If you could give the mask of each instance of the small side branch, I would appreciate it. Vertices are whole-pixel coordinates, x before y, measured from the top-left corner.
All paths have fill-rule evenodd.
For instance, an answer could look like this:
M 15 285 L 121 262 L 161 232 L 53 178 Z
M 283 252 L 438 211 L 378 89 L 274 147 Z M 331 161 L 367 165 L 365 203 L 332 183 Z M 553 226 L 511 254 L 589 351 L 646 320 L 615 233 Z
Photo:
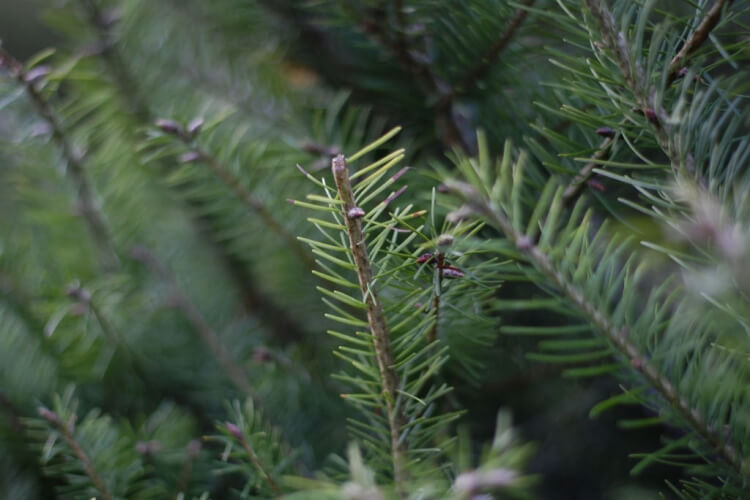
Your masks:
M 466 91 L 473 87 L 477 81 L 485 77 L 489 72 L 494 64 L 508 45 L 528 15 L 529 10 L 520 6 L 516 11 L 505 29 L 499 37 L 477 63 L 455 87 L 456 93 L 461 93 Z M 523 3 L 527 7 L 534 6 L 535 0 L 527 0 Z
M 441 309 L 442 289 L 444 254 L 440 252 L 435 255 L 436 261 L 435 272 L 436 285 L 435 294 L 433 298 L 434 323 L 430 329 L 427 336 L 427 342 L 431 344 L 437 340 L 439 331 L 439 326 Z
M 720 20 L 722 11 L 725 5 L 731 4 L 733 0 L 717 0 L 711 8 L 698 26 L 671 61 L 669 67 L 669 75 L 667 79 L 667 85 L 671 84 L 677 77 L 680 69 L 684 64 L 687 58 L 691 55 L 703 44 Z
M 282 495 L 282 491 L 267 471 L 263 463 L 257 455 L 243 433 L 238 426 L 230 422 L 226 422 L 225 425 L 234 438 L 238 440 L 248 457 L 275 494 L 276 495 Z
M 563 194 L 563 200 L 568 201 L 574 199 L 578 194 L 583 186 L 590 177 L 594 168 L 598 167 L 598 161 L 607 159 L 610 153 L 610 149 L 614 140 L 614 137 L 608 137 L 603 141 L 598 149 L 595 153 L 592 158 L 593 161 L 588 162 L 571 181 L 564 191 Z
M 382 383 L 382 391 L 387 408 L 391 439 L 391 444 L 394 466 L 394 479 L 398 486 L 405 480 L 404 461 L 406 451 L 404 444 L 400 442 L 400 431 L 405 422 L 403 415 L 396 405 L 397 393 L 399 386 L 399 376 L 393 367 L 394 363 L 390 334 L 387 326 L 384 312 L 373 280 L 373 276 L 361 220 L 362 210 L 356 205 L 344 155 L 338 155 L 332 161 L 332 169 L 339 196 L 343 203 L 343 216 L 346 226 L 353 258 L 355 263 L 361 291 L 366 305 L 367 315 Z
M 94 194 L 82 159 L 75 151 L 67 135 L 52 108 L 35 86 L 35 79 L 26 72 L 22 64 L 6 51 L 0 47 L 0 67 L 5 67 L 25 90 L 35 109 L 50 128 L 53 138 L 60 148 L 68 166 L 66 171 L 77 188 L 81 211 L 98 249 L 102 263 L 107 270 L 116 269 L 119 265 L 116 251 L 107 226 L 102 215 L 98 209 L 94 200 Z
M 173 303 L 182 313 L 194 328 L 203 343 L 208 347 L 216 361 L 228 377 L 241 392 L 252 397 L 254 392 L 245 372 L 235 361 L 217 333 L 211 328 L 195 305 L 190 300 L 179 288 L 174 277 L 156 258 L 151 252 L 142 247 L 137 247 L 132 252 L 132 256 L 143 264 L 170 286 Z
M 113 496 L 108 490 L 89 457 L 77 441 L 74 435 L 75 415 L 70 422 L 65 422 L 61 417 L 54 412 L 44 407 L 39 408 L 39 415 L 50 423 L 57 429 L 76 457 L 81 464 L 86 474 L 100 493 L 104 500 L 113 500 Z

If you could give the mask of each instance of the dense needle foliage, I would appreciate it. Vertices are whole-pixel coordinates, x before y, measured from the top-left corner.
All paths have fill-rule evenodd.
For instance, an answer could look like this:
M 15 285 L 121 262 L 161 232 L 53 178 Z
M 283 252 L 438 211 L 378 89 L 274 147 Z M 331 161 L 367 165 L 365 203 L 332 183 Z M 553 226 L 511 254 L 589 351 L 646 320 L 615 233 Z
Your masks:
M 0 490 L 6 498 L 192 499 L 253 498 L 341 499 L 632 498 L 744 498 L 750 495 L 750 82 L 750 3 L 746 0 L 271 0 L 56 0 L 43 3 L 43 21 L 59 36 L 55 47 L 22 59 L 7 39 L 0 49 Z

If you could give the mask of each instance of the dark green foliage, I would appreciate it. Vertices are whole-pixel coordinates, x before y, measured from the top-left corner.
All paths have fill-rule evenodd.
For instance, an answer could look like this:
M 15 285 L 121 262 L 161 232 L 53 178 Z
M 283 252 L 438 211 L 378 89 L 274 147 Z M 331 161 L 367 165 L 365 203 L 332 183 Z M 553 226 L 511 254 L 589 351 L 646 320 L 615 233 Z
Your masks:
M 748 70 L 750 27 L 746 0 L 623 0 L 427 1 L 417 0 L 70 0 L 49 2 L 42 18 L 60 35 L 58 47 L 18 63 L 10 46 L 0 47 L 0 489 L 9 498 L 267 498 L 374 499 L 397 498 L 645 498 L 657 491 L 670 498 L 743 498 L 749 485 L 750 282 Z M 510 423 L 508 404 L 521 428 Z

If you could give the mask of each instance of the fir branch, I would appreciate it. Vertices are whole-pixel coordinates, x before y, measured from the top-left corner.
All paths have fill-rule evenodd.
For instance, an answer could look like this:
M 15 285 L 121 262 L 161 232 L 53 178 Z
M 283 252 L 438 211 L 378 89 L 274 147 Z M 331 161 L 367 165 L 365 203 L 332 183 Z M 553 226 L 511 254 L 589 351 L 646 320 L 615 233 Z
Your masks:
M 98 209 L 94 200 L 94 192 L 87 174 L 83 159 L 74 149 L 68 136 L 49 102 L 43 97 L 36 87 L 36 78 L 24 69 L 23 65 L 4 49 L 0 48 L 0 67 L 5 67 L 24 89 L 36 111 L 49 126 L 54 140 L 58 145 L 68 165 L 66 170 L 76 187 L 82 214 L 92 235 L 104 267 L 109 270 L 117 268 L 119 263 L 113 242 L 103 216 Z
M 66 422 L 56 413 L 46 408 L 42 407 L 38 410 L 39 415 L 53 425 L 61 434 L 63 438 L 79 461 L 88 477 L 96 488 L 101 493 L 103 500 L 113 500 L 113 496 L 108 490 L 89 457 L 77 441 L 74 435 L 75 415 L 73 415 L 70 421 Z
M 252 447 L 238 426 L 230 422 L 225 423 L 227 429 L 234 438 L 238 440 L 248 457 L 261 474 L 261 475 L 276 495 L 281 495 L 282 493 L 280 488 L 267 471 L 263 463 L 254 451 Z
M 189 148 L 189 153 L 183 156 L 183 161 L 198 161 L 208 166 L 211 170 L 223 183 L 229 187 L 242 202 L 246 206 L 260 218 L 266 226 L 283 239 L 286 244 L 309 269 L 315 269 L 315 262 L 298 239 L 290 233 L 276 218 L 272 212 L 266 205 L 243 186 L 238 178 L 206 151 L 198 146 L 194 139 L 197 131 L 185 130 L 178 124 L 170 120 L 159 120 L 155 123 L 161 130 L 178 138 Z
M 666 85 L 670 85 L 677 77 L 681 68 L 684 64 L 686 59 L 697 50 L 708 38 L 711 32 L 720 20 L 722 11 L 725 5 L 730 5 L 733 0 L 716 0 L 714 4 L 702 20 L 696 29 L 682 46 L 679 52 L 674 56 L 669 65 L 669 74 L 667 78 Z
M 148 269 L 162 280 L 170 287 L 173 304 L 178 308 L 193 327 L 203 342 L 210 350 L 214 358 L 237 388 L 247 396 L 253 396 L 253 390 L 243 369 L 237 364 L 217 333 L 211 328 L 195 305 L 190 300 L 179 288 L 175 278 L 157 259 L 149 250 L 143 247 L 135 247 L 131 253 L 132 257 L 144 264 Z
M 510 219 L 490 206 L 472 187 L 463 184 L 451 183 L 447 186 L 453 193 L 459 196 L 478 213 L 503 232 L 516 248 L 564 294 L 611 343 L 629 362 L 631 367 L 640 373 L 689 424 L 721 457 L 741 474 L 750 476 L 750 468 L 744 459 L 733 445 L 725 440 L 723 436 L 706 421 L 701 412 L 680 395 L 677 388 L 663 375 L 633 343 L 629 341 L 627 328 L 617 328 L 611 321 L 607 312 L 600 309 L 594 304 L 561 272 L 553 265 L 549 256 L 528 237 L 515 229 Z
M 534 6 L 535 0 L 525 0 L 524 7 L 519 7 L 516 11 L 505 29 L 487 51 L 467 74 L 466 76 L 459 80 L 458 84 L 454 86 L 454 93 L 462 93 L 467 91 L 488 74 L 494 64 L 508 45 L 528 15 L 529 11 L 527 8 Z
M 339 196 L 343 204 L 342 209 L 353 258 L 355 264 L 361 292 L 366 306 L 368 322 L 372 336 L 377 361 L 381 377 L 382 389 L 387 408 L 394 468 L 394 480 L 399 488 L 405 479 L 404 460 L 406 451 L 400 439 L 400 431 L 406 420 L 397 404 L 397 396 L 399 388 L 399 377 L 393 366 L 395 364 L 389 331 L 387 326 L 382 304 L 379 299 L 374 281 L 361 221 L 363 210 L 356 206 L 347 166 L 343 155 L 338 155 L 332 161 L 332 169 Z

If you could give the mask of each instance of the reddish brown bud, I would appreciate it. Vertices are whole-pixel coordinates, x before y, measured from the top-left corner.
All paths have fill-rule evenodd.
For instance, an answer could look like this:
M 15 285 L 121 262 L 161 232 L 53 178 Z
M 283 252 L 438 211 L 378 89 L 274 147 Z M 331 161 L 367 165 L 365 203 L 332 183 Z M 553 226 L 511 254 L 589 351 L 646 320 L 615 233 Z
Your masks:
M 57 425 L 60 421 L 59 416 L 53 411 L 43 407 L 40 407 L 38 410 L 39 415 L 46 420 Z
M 653 124 L 658 124 L 658 118 L 656 112 L 651 108 L 644 108 L 643 112 L 647 119 Z
M 432 253 L 425 253 L 423 254 L 417 258 L 416 262 L 419 264 L 423 264 L 431 261 L 434 257 Z
M 616 135 L 616 131 L 613 129 L 609 127 L 601 127 L 596 130 L 597 134 L 603 137 L 612 138 Z
M 163 132 L 175 135 L 180 135 L 183 131 L 183 127 L 173 120 L 165 119 L 160 119 L 155 122 L 155 126 L 162 130 Z
M 226 421 L 225 425 L 230 434 L 235 438 L 239 440 L 243 440 L 243 436 L 241 431 L 239 427 L 233 423 Z

